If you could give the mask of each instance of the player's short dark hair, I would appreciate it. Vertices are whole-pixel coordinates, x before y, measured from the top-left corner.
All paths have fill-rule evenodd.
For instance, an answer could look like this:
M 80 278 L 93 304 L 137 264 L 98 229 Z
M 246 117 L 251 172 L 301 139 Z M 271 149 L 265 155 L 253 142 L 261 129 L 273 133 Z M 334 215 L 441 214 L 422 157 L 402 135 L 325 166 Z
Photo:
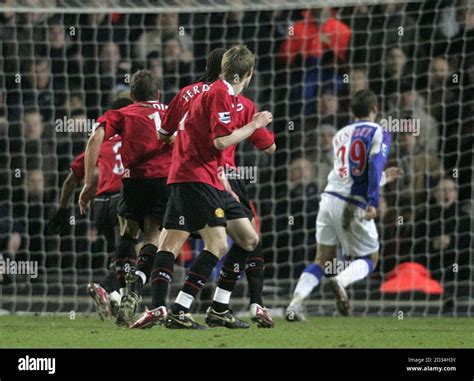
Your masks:
M 116 110 L 127 106 L 133 103 L 130 99 L 125 97 L 120 97 L 122 98 L 118 98 L 114 101 L 113 102 L 110 107 L 111 110 Z
M 207 58 L 206 66 L 206 70 L 202 77 L 199 80 L 199 82 L 204 82 L 211 83 L 217 80 L 221 74 L 222 68 L 222 61 L 224 54 L 227 50 L 224 48 L 216 48 L 210 52 Z
M 377 96 L 371 91 L 367 89 L 363 89 L 358 91 L 352 95 L 350 105 L 351 111 L 354 116 L 358 118 L 367 117 L 373 111 L 377 104 Z
M 151 71 L 147 70 L 138 70 L 132 77 L 130 87 L 130 94 L 133 100 L 138 101 L 145 101 L 156 100 L 158 94 L 161 86 L 160 81 Z

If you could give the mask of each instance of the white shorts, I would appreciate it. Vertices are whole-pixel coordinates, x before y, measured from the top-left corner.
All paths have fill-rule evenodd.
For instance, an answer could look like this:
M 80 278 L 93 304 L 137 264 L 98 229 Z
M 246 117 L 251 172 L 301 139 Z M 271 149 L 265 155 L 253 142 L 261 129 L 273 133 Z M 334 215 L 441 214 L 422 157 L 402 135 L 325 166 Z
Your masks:
M 333 195 L 322 193 L 316 224 L 316 235 L 317 243 L 330 246 L 336 246 L 338 242 L 341 245 L 343 252 L 346 256 L 359 257 L 366 256 L 379 250 L 379 246 L 378 233 L 374 221 L 364 219 L 364 210 L 358 207 L 355 208 L 355 218 L 353 218 L 349 228 L 346 230 L 343 229 L 343 213 L 347 202 Z

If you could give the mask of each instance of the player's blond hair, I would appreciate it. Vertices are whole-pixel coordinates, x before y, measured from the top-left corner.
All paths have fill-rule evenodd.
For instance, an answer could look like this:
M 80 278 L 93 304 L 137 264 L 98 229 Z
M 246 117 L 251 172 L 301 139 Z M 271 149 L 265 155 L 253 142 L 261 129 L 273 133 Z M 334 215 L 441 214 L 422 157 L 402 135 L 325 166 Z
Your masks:
M 239 83 L 248 76 L 255 64 L 255 55 L 244 45 L 238 45 L 227 50 L 224 55 L 222 61 L 222 73 L 225 80 L 231 83 Z

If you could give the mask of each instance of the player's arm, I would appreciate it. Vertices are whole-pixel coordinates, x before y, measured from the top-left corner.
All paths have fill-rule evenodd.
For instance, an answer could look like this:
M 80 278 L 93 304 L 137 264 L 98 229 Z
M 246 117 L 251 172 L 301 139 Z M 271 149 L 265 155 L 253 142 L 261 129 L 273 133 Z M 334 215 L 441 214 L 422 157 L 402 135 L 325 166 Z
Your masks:
M 105 131 L 103 127 L 99 125 L 88 140 L 85 152 L 85 170 L 84 185 L 79 198 L 79 202 L 81 214 L 85 214 L 87 210 L 90 201 L 94 198 L 96 189 L 97 182 L 95 180 L 95 170 L 100 152 L 100 148 L 105 136 Z
M 276 149 L 276 145 L 274 139 L 274 134 L 266 128 L 262 128 L 257 130 L 249 137 L 249 141 L 258 149 L 264 152 L 269 155 L 272 155 Z
M 71 170 L 63 184 L 61 191 L 59 204 L 59 208 L 52 216 L 48 222 L 46 226 L 46 234 L 61 234 L 64 230 L 68 223 L 68 218 L 70 217 L 68 212 L 68 208 L 75 191 L 76 187 L 80 184 L 81 180 L 76 176 L 72 170 Z
M 381 187 L 401 177 L 404 173 L 402 168 L 396 167 L 390 167 L 383 171 L 380 183 L 380 187 Z
M 386 133 L 380 128 L 379 128 L 374 135 L 368 157 L 368 188 L 366 198 L 368 204 L 366 210 L 365 218 L 369 220 L 376 217 L 376 211 L 379 201 L 379 191 L 384 167 L 388 157 L 390 148 L 390 134 Z
M 157 125 L 157 135 L 158 139 L 164 142 L 169 144 L 173 144 L 176 136 L 176 133 L 180 123 L 180 114 L 179 100 L 181 96 L 181 93 L 178 93 L 172 100 L 169 104 L 165 113 L 165 115 L 160 125 Z M 185 116 L 181 119 L 185 119 L 186 115 Z
M 61 191 L 59 203 L 59 209 L 67 209 L 70 204 L 76 188 L 80 183 L 81 181 L 74 173 L 73 171 L 70 171 L 66 179 L 63 184 Z
M 273 118 L 272 114 L 267 111 L 257 113 L 253 115 L 252 121 L 243 127 L 235 130 L 231 133 L 227 135 L 218 137 L 214 139 L 214 145 L 218 150 L 223 150 L 233 145 L 237 144 L 246 139 L 250 136 L 257 130 L 265 127 L 272 122 Z

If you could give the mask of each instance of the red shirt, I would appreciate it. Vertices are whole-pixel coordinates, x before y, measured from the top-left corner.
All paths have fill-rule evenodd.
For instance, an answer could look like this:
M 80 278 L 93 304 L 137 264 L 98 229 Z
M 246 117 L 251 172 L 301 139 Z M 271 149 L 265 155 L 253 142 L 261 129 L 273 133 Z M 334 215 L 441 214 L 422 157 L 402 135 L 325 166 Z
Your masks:
M 311 56 L 320 58 L 325 49 L 331 49 L 337 57 L 340 62 L 344 62 L 352 34 L 351 29 L 344 23 L 333 17 L 328 18 L 323 24 L 318 26 L 314 21 L 309 11 L 305 11 L 303 20 L 294 23 L 293 28 L 293 35 L 289 37 L 285 40 L 280 49 L 280 53 L 283 58 L 291 64 L 298 54 L 302 54 L 304 58 Z M 321 42 L 320 33 L 327 35 L 330 40 L 326 43 Z
M 123 167 L 120 152 L 120 150 L 122 143 L 120 136 L 116 135 L 110 139 L 105 141 L 101 145 L 97 165 L 99 169 L 99 181 L 96 193 L 96 197 L 105 193 L 118 193 L 122 187 L 122 183 L 121 179 L 123 171 Z M 85 176 L 85 161 L 84 163 L 85 152 L 83 152 L 74 159 L 70 166 L 71 171 L 81 182 Z
M 195 101 L 191 102 L 189 109 L 179 123 L 167 125 L 167 129 L 160 129 L 163 134 L 170 135 L 179 130 L 174 144 L 171 166 L 167 184 L 191 182 L 206 183 L 220 190 L 224 190 L 218 175 L 218 163 L 222 163 L 223 153 L 214 146 L 214 139 L 231 134 L 238 125 L 237 105 L 238 101 L 230 84 L 222 80 L 218 80 L 212 84 L 211 89 L 196 96 Z
M 189 109 L 192 100 L 196 99 L 199 94 L 206 91 L 210 90 L 211 84 L 206 83 L 202 82 L 198 82 L 187 86 L 181 89 L 179 93 L 175 96 L 169 104 L 167 111 L 164 118 L 162 122 L 162 128 L 166 131 L 175 131 L 179 123 L 185 114 Z
M 237 98 L 238 99 L 237 108 L 237 115 L 238 117 L 237 128 L 241 128 L 252 121 L 253 115 L 257 112 L 255 104 L 249 99 L 241 94 L 239 94 Z M 255 131 L 248 139 L 257 149 L 264 150 L 270 147 L 274 142 L 274 133 L 265 128 L 260 128 Z M 235 153 L 237 146 L 233 145 L 223 151 L 223 164 L 230 167 L 234 168 L 236 167 L 235 160 Z
M 163 142 L 158 139 L 157 132 L 164 117 L 167 106 L 156 101 L 150 101 L 146 102 L 137 102 L 123 108 L 116 110 L 109 110 L 96 121 L 105 127 L 105 137 L 106 139 L 116 134 L 120 135 L 122 139 L 122 147 L 121 151 L 124 168 L 123 178 L 164 178 L 168 176 L 171 160 L 172 146 Z

